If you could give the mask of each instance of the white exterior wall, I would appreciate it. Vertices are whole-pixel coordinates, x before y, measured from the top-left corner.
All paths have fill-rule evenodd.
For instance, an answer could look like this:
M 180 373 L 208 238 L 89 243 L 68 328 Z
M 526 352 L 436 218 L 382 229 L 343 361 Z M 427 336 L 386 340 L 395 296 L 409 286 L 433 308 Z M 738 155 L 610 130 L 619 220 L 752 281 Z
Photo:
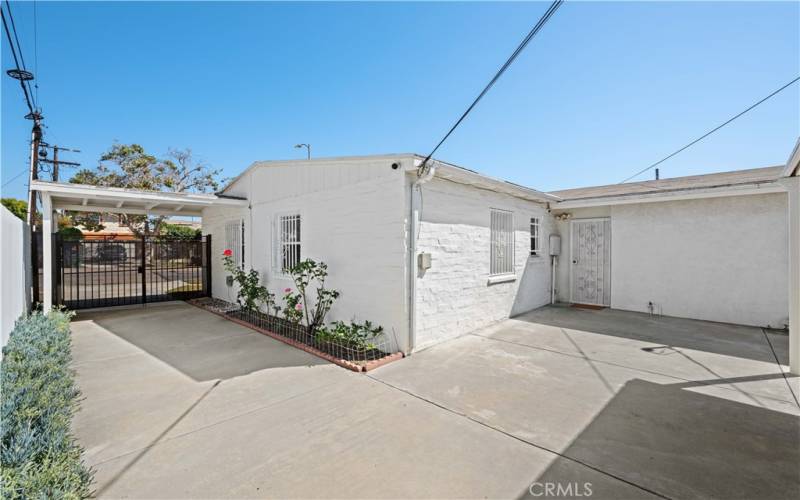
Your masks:
M 227 274 L 223 267 L 222 254 L 227 247 L 226 240 L 225 225 L 228 221 L 245 219 L 245 244 L 249 239 L 249 212 L 247 208 L 215 206 L 203 209 L 202 218 L 202 233 L 206 235 L 210 234 L 212 237 L 211 242 L 212 296 L 218 298 L 232 302 L 236 302 L 236 289 L 227 287 L 225 278 Z M 245 258 L 248 258 L 249 251 L 245 251 Z
M 29 259 L 26 251 L 29 247 L 28 226 L 4 207 L 0 207 L 0 277 L 0 327 L 0 347 L 5 346 L 16 321 L 29 309 L 28 285 Z
M 656 312 L 669 316 L 760 326 L 784 327 L 788 318 L 787 278 L 788 254 L 786 193 L 768 194 L 647 203 L 569 210 L 574 219 L 610 215 L 612 231 L 611 282 L 611 308 L 648 312 L 648 302 L 654 302 Z M 558 222 L 565 252 L 557 279 L 560 300 L 569 301 L 569 223 Z
M 426 271 L 417 273 L 416 292 L 416 349 L 420 349 L 446 339 L 458 336 L 548 303 L 550 298 L 550 259 L 548 255 L 548 240 L 553 224 L 544 204 L 532 202 L 506 195 L 435 178 L 422 186 L 422 206 L 417 244 L 417 253 L 426 252 L 432 254 L 432 267 Z M 489 284 L 490 248 L 490 211 L 493 207 L 513 212 L 515 235 L 515 269 L 517 280 L 510 282 Z M 530 256 L 530 217 L 540 217 L 540 256 Z
M 555 232 L 561 236 L 561 253 L 557 260 L 556 271 L 556 299 L 560 302 L 570 302 L 570 274 L 571 266 L 570 251 L 571 247 L 570 232 L 571 227 L 569 221 L 555 221 Z M 574 219 L 585 219 L 610 217 L 611 211 L 611 207 L 606 206 L 600 207 L 586 208 L 566 211 L 572 215 Z M 612 264 L 611 268 L 612 274 L 612 299 L 613 297 L 614 284 L 613 280 L 614 264 L 613 253 L 614 230 L 612 221 Z M 553 216 L 564 212 L 556 210 L 553 206 Z
M 227 194 L 245 196 L 251 200 L 252 213 L 245 208 L 246 244 L 246 265 L 260 271 L 270 291 L 282 298 L 284 288 L 293 287 L 292 279 L 274 270 L 274 220 L 281 214 L 299 213 L 301 217 L 301 259 L 310 258 L 328 263 L 327 286 L 341 292 L 326 320 L 369 320 L 383 327 L 398 349 L 407 349 L 408 323 L 406 289 L 404 168 L 391 169 L 392 163 L 411 163 L 411 159 L 377 157 L 351 161 L 270 163 L 253 169 L 227 190 Z M 211 208 L 204 211 L 204 232 L 211 232 L 214 254 L 221 255 L 225 242 L 224 223 L 232 216 L 230 211 Z M 214 297 L 235 301 L 236 292 L 227 288 L 220 258 L 215 257 L 212 277 Z

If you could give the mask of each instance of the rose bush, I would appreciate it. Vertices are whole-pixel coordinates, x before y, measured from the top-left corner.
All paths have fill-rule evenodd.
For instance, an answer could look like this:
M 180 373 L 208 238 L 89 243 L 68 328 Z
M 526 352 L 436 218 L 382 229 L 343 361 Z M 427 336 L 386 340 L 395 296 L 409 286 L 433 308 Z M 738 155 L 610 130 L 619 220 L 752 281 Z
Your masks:
M 266 287 L 260 283 L 260 277 L 258 271 L 251 268 L 248 273 L 235 264 L 232 257 L 233 251 L 227 248 L 223 253 L 223 263 L 225 270 L 232 275 L 234 280 L 239 286 L 237 294 L 237 302 L 242 309 L 246 311 L 255 311 L 259 309 L 262 304 L 269 308 L 275 308 L 274 294 L 270 293 Z
M 325 281 L 328 275 L 327 266 L 324 262 L 317 262 L 312 259 L 304 259 L 289 271 L 298 291 L 295 295 L 290 288 L 283 298 L 290 298 L 292 302 L 287 299 L 287 306 L 294 311 L 289 313 L 284 310 L 285 315 L 295 317 L 299 314 L 301 318 L 305 319 L 305 324 L 312 334 L 319 328 L 323 326 L 325 317 L 340 294 L 337 290 L 325 288 Z M 310 292 L 314 292 L 314 302 L 310 296 Z M 298 303 L 301 307 L 297 308 Z

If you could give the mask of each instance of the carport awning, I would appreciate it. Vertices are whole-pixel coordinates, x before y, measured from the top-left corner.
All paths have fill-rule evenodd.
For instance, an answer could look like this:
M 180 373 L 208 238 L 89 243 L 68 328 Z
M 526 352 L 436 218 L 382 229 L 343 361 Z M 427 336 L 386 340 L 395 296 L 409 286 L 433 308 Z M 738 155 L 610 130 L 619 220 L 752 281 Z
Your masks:
M 87 212 L 171 215 L 200 216 L 203 208 L 214 205 L 247 206 L 247 200 L 218 196 L 213 194 L 143 191 L 119 188 L 41 181 L 33 181 L 30 188 L 50 198 L 53 209 Z

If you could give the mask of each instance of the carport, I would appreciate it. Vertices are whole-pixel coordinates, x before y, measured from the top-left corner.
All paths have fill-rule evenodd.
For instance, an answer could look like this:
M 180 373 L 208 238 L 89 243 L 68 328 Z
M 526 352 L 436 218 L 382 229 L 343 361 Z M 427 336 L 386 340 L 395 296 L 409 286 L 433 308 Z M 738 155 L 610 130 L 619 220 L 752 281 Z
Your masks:
M 42 200 L 42 299 L 43 309 L 48 312 L 54 304 L 53 286 L 56 275 L 56 259 L 53 234 L 56 228 L 54 224 L 56 210 L 66 210 L 78 212 L 178 216 L 196 216 L 201 217 L 203 208 L 213 205 L 242 206 L 247 204 L 246 200 L 201 193 L 173 193 L 135 190 L 128 189 L 41 181 L 32 181 L 31 189 L 40 193 Z M 137 273 L 145 273 L 145 269 L 139 269 Z M 148 294 L 144 293 L 142 297 L 146 300 Z M 141 277 L 141 283 L 145 283 L 145 278 Z M 182 268 L 181 272 L 189 272 Z M 144 246 L 140 252 L 144 253 Z
M 789 319 L 790 341 L 790 372 L 795 375 L 800 375 L 800 140 L 799 138 L 787 163 L 781 182 L 788 191 L 789 257 Z

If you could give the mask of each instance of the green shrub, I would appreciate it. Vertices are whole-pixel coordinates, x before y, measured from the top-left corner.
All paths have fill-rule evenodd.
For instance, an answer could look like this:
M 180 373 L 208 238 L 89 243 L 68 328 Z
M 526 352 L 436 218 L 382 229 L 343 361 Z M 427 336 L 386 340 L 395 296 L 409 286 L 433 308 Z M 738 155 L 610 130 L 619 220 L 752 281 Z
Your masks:
M 337 321 L 327 327 L 321 327 L 317 330 L 316 339 L 319 342 L 336 344 L 343 347 L 360 350 L 369 350 L 378 348 L 373 341 L 383 333 L 383 327 L 373 325 L 370 321 L 366 321 L 362 324 L 355 322 L 348 324 L 341 321 Z
M 74 227 L 62 227 L 58 232 L 58 233 L 64 241 L 78 241 L 83 239 L 83 235 L 82 231 L 78 228 Z
M 185 240 L 198 240 L 202 238 L 202 231 L 198 228 L 196 229 L 188 226 L 165 223 L 161 225 L 159 237 L 160 239 Z
M 298 291 L 297 295 L 292 296 L 290 292 L 286 292 L 287 308 L 283 311 L 287 318 L 291 320 L 294 313 L 292 309 L 301 313 L 300 317 L 304 316 L 306 325 L 312 333 L 324 325 L 325 317 L 332 307 L 334 301 L 341 295 L 337 290 L 327 289 L 324 284 L 328 274 L 328 266 L 323 262 L 318 262 L 307 258 L 294 266 L 289 272 Z M 308 293 L 309 289 L 315 289 L 316 303 L 312 305 Z M 293 296 L 293 300 L 288 298 Z
M 92 473 L 81 461 L 81 450 L 70 430 L 70 423 L 78 404 L 79 392 L 74 381 L 74 374 L 69 365 L 71 360 L 70 313 L 56 311 L 46 315 L 35 313 L 17 323 L 3 352 L 3 358 L 0 367 L 0 381 L 2 385 L 0 434 L 2 439 L 0 462 L 2 466 L 2 498 L 83 498 L 89 496 Z
M 238 284 L 237 302 L 242 309 L 246 311 L 253 312 L 259 310 L 261 304 L 265 304 L 268 309 L 274 305 L 274 295 L 263 285 L 261 285 L 259 272 L 251 268 L 247 273 L 234 262 L 231 249 L 226 249 L 223 253 L 223 266 Z

